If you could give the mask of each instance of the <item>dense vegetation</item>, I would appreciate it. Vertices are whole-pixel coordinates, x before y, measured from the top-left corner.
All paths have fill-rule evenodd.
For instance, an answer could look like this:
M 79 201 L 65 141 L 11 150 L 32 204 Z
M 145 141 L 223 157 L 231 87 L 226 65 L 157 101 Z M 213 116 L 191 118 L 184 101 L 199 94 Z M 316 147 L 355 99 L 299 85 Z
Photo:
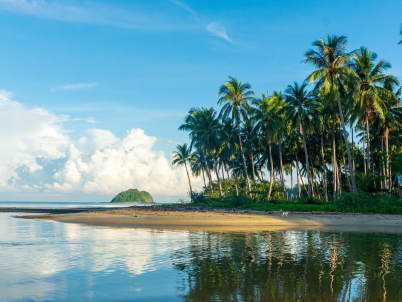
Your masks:
M 174 153 L 174 164 L 185 165 L 190 185 L 190 194 L 193 203 L 209 205 L 216 204 L 240 207 L 267 208 L 294 209 L 341 210 L 378 212 L 385 211 L 402 213 L 401 189 L 402 161 L 402 128 L 401 88 L 397 77 L 387 73 L 392 65 L 383 59 L 377 60 L 377 54 L 364 47 L 350 52 L 346 51 L 347 39 L 343 36 L 328 36 L 326 40 L 322 39 L 313 42 L 313 48 L 307 51 L 302 62 L 315 68 L 302 84 L 295 83 L 287 87 L 284 92 L 276 91 L 256 97 L 251 85 L 232 77 L 219 88 L 218 95 L 218 104 L 223 106 L 218 111 L 213 108 L 191 108 L 179 130 L 189 131 L 190 144 L 179 145 Z M 193 192 L 187 165 L 191 168 L 192 175 L 203 179 L 205 188 L 200 192 Z M 291 186 L 285 187 L 285 174 L 290 175 Z
M 144 191 L 140 191 L 136 189 L 129 189 L 129 190 L 121 192 L 113 198 L 111 202 L 114 203 L 135 202 L 150 203 L 154 202 L 152 197 L 148 192 Z

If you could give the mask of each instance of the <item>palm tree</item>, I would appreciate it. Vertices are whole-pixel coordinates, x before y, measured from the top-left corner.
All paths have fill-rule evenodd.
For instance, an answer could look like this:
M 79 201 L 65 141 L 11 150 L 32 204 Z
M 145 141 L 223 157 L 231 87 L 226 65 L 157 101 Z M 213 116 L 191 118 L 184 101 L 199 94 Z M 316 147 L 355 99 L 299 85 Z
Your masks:
M 206 146 L 204 146 L 200 143 L 199 130 L 197 127 L 199 124 L 202 117 L 203 113 L 207 109 L 203 108 L 202 109 L 196 108 L 191 108 L 188 115 L 184 119 L 184 123 L 177 129 L 183 131 L 190 131 L 189 136 L 191 140 L 191 146 L 195 146 L 197 150 L 202 150 L 202 153 L 209 181 L 209 185 L 211 193 L 213 195 L 212 180 L 212 176 L 210 170 L 210 166 L 206 154 Z
M 317 110 L 320 106 L 320 104 L 316 102 L 311 98 L 311 94 L 306 91 L 307 83 L 303 83 L 302 86 L 295 82 L 293 86 L 289 85 L 285 91 L 285 105 L 284 111 L 286 115 L 286 119 L 290 122 L 292 128 L 299 127 L 302 136 L 306 162 L 307 171 L 308 187 L 308 196 L 310 197 L 312 193 L 312 189 L 310 175 L 310 168 L 307 149 L 305 133 L 306 133 L 306 128 L 310 127 L 312 116 Z
M 354 79 L 356 82 L 355 88 L 353 94 L 362 116 L 362 120 L 366 123 L 367 143 L 367 169 L 370 169 L 370 129 L 369 120 L 374 120 L 375 114 L 377 114 L 381 119 L 386 111 L 384 101 L 385 98 L 394 99 L 392 93 L 384 87 L 378 86 L 386 81 L 393 81 L 396 79 L 392 76 L 388 76 L 382 73 L 392 67 L 388 61 L 380 60 L 376 65 L 374 62 L 378 56 L 375 52 L 371 51 L 364 47 L 361 47 L 357 53 L 354 53 L 354 59 L 351 65 L 353 72 Z
M 349 81 L 351 71 L 347 63 L 354 52 L 347 53 L 345 49 L 347 44 L 347 38 L 344 36 L 329 36 L 328 34 L 327 41 L 321 39 L 314 41 L 312 45 L 318 49 L 316 50 L 311 49 L 306 52 L 303 62 L 306 64 L 315 66 L 316 70 L 306 78 L 309 82 L 317 81 L 316 88 L 321 88 L 325 94 L 330 96 L 331 99 L 337 100 L 339 112 L 343 129 L 345 144 L 348 156 L 349 171 L 352 181 L 353 192 L 356 196 L 357 191 L 351 156 L 345 123 L 340 99 L 341 93 L 345 93 L 345 84 Z
M 172 164 L 175 165 L 179 166 L 181 165 L 185 165 L 186 170 L 188 178 L 190 189 L 190 193 L 191 199 L 193 194 L 190 177 L 187 166 L 187 162 L 191 163 L 192 164 L 197 160 L 195 155 L 192 151 L 192 147 L 191 146 L 187 146 L 186 142 L 185 144 L 181 145 L 180 144 L 176 146 L 177 151 L 173 151 L 173 159 Z
M 248 102 L 252 100 L 254 93 L 251 89 L 251 84 L 239 82 L 237 78 L 229 77 L 229 81 L 226 82 L 221 86 L 218 94 L 219 98 L 218 104 L 225 104 L 222 108 L 220 113 L 220 117 L 231 117 L 238 131 L 239 143 L 246 178 L 249 191 L 251 191 L 250 181 L 248 176 L 246 163 L 243 150 L 241 137 L 240 132 L 240 127 L 241 121 L 247 118 L 247 111 L 249 106 Z
M 253 109 L 253 118 L 256 122 L 255 131 L 258 131 L 260 135 L 260 139 L 263 139 L 268 145 L 269 154 L 270 172 L 270 185 L 267 197 L 269 198 L 271 195 L 274 176 L 274 170 L 272 154 L 272 144 L 276 133 L 282 120 L 281 119 L 278 113 L 282 106 L 278 98 L 268 98 L 268 91 L 267 94 L 262 94 L 262 98 L 257 98 L 252 101 L 252 103 L 255 107 Z
M 221 137 L 222 148 L 224 149 L 229 161 L 231 161 L 232 167 L 232 176 L 235 182 L 236 194 L 238 197 L 238 192 L 237 177 L 235 171 L 234 158 L 236 153 L 238 149 L 238 144 L 236 143 L 237 131 L 234 126 L 232 120 L 228 118 L 222 120 L 222 126 L 223 126 L 222 130 Z
M 213 164 L 217 179 L 219 187 L 220 192 L 220 196 L 222 199 L 222 188 L 218 171 L 218 164 L 215 157 L 219 156 L 221 149 L 220 135 L 222 127 L 217 116 L 217 113 L 212 107 L 208 109 L 203 108 L 200 112 L 195 129 L 200 146 L 204 146 L 208 153 L 208 155 L 211 155 L 213 159 Z
M 389 162 L 389 135 L 391 130 L 396 129 L 402 126 L 402 109 L 400 106 L 400 99 L 397 99 L 401 94 L 402 87 L 395 91 L 395 86 L 400 84 L 397 80 L 392 78 L 388 78 L 384 83 L 384 88 L 392 93 L 392 98 L 384 98 L 384 104 L 386 108 L 386 111 L 382 118 L 378 119 L 379 135 L 385 139 L 386 159 L 386 175 L 388 179 L 385 181 L 389 184 L 386 186 L 390 189 L 391 176 Z

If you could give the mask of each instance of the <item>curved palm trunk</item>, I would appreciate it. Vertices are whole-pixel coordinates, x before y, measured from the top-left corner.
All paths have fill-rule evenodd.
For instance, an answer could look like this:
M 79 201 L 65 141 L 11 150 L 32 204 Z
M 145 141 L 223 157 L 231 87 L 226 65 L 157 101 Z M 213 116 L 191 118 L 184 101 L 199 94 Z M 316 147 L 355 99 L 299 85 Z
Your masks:
M 219 187 L 220 195 L 221 199 L 222 197 L 222 189 L 219 175 L 217 166 L 215 158 L 215 156 L 213 156 L 214 166 L 214 168 L 216 175 Z
M 323 192 L 325 201 L 327 201 L 327 192 L 326 177 L 326 173 L 325 160 L 324 156 L 323 141 L 323 133 L 321 133 L 321 148 L 322 166 L 322 176 Z
M 340 101 L 340 99 L 338 96 L 338 103 L 339 111 L 341 119 L 344 135 L 345 145 L 348 157 L 348 161 L 349 165 L 350 176 L 352 183 L 353 194 L 356 195 L 357 195 L 357 191 L 355 179 L 352 162 L 351 158 L 351 154 L 349 146 L 349 144 L 347 136 L 343 113 Z
M 236 196 L 240 195 L 238 193 L 237 178 L 236 174 L 235 173 L 234 159 L 232 159 L 232 171 L 234 172 L 232 172 L 235 183 L 236 192 Z
M 240 134 L 240 129 L 238 126 L 238 131 L 239 143 L 242 157 L 244 169 L 245 170 L 245 174 L 248 186 L 248 190 L 251 191 L 251 187 L 247 171 L 247 168 L 246 163 L 242 146 L 242 142 Z M 251 192 L 250 195 L 251 197 Z
M 297 153 L 295 152 L 294 152 L 296 160 L 296 172 L 297 176 L 298 190 L 298 196 L 300 199 L 301 195 L 301 191 L 299 177 L 299 169 Z
M 273 144 L 269 143 L 269 148 L 270 164 L 270 183 L 268 195 L 268 198 L 270 198 L 272 190 L 273 180 L 273 169 L 272 152 L 272 145 Z
M 311 186 L 310 171 L 310 167 L 308 157 L 307 147 L 305 137 L 305 133 L 304 128 L 302 122 L 301 124 L 302 132 L 302 136 L 304 148 L 306 160 L 307 173 L 308 185 L 308 195 L 310 198 L 311 194 Z
M 282 152 L 281 139 L 278 135 L 279 154 L 280 160 L 280 165 L 282 181 L 283 197 L 287 199 L 286 189 L 285 188 L 284 175 L 282 159 Z
M 192 189 L 191 182 L 187 166 L 186 162 L 185 161 L 185 166 L 189 182 L 190 190 L 190 195 L 192 201 Z
M 209 180 L 209 184 L 211 192 L 211 194 L 213 194 L 212 181 L 212 179 L 208 163 L 206 158 L 205 151 L 206 150 L 203 150 L 203 154 L 205 162 L 206 167 L 207 169 L 207 173 Z
M 202 169 L 201 169 L 204 183 L 204 187 L 207 187 L 205 180 L 204 170 Z

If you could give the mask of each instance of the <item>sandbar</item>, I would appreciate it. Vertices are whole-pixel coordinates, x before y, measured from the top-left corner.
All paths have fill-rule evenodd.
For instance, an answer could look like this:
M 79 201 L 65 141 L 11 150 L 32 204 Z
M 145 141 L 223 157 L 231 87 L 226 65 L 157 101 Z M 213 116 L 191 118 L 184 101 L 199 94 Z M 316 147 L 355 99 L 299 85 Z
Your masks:
M 289 212 L 288 216 L 284 217 L 281 211 L 236 210 L 230 209 L 181 206 L 153 207 L 133 207 L 110 209 L 88 209 L 84 211 L 72 213 L 50 214 L 30 216 L 16 216 L 20 218 L 39 219 L 47 219 L 61 222 L 123 227 L 193 230 L 218 231 L 262 231 L 295 230 L 345 231 L 402 233 L 402 215 L 378 214 L 338 213 L 310 212 Z

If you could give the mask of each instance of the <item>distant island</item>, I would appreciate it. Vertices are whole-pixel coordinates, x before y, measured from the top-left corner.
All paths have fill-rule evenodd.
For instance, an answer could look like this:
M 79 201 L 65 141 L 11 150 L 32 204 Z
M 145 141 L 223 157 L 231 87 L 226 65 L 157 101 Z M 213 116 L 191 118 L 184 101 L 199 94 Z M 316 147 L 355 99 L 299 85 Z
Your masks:
M 139 203 L 152 203 L 154 202 L 152 197 L 148 192 L 144 191 L 140 191 L 136 189 L 129 189 L 129 190 L 121 192 L 112 199 L 111 203 L 128 203 L 132 202 Z

